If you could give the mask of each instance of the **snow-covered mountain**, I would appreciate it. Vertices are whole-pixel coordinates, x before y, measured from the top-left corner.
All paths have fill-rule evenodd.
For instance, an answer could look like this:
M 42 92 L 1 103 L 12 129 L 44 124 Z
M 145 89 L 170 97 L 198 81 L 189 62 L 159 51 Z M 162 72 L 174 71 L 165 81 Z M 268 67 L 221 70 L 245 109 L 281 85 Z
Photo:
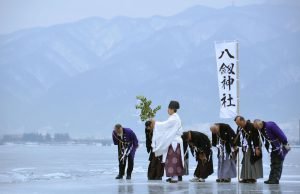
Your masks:
M 222 9 L 215 9 L 197 6 L 176 15 L 168 17 L 135 18 L 119 17 L 110 20 L 99 18 L 88 18 L 77 22 L 42 28 L 27 29 L 10 34 L 0 36 L 0 133 L 47 130 L 52 131 L 65 131 L 76 135 L 95 136 L 109 136 L 114 123 L 119 122 L 135 129 L 139 134 L 143 133 L 142 124 L 137 122 L 138 118 L 134 106 L 136 102 L 135 96 L 144 95 L 152 99 L 154 103 L 164 105 L 156 118 L 163 119 L 167 117 L 165 110 L 170 99 L 178 99 L 181 103 L 180 115 L 186 126 L 207 122 L 219 121 L 219 110 L 216 65 L 214 53 L 214 42 L 222 40 L 240 40 L 241 102 L 241 113 L 252 119 L 260 117 L 264 119 L 285 122 L 300 118 L 300 66 L 299 62 L 300 50 L 300 18 L 299 7 L 254 5 L 242 7 L 229 7 Z

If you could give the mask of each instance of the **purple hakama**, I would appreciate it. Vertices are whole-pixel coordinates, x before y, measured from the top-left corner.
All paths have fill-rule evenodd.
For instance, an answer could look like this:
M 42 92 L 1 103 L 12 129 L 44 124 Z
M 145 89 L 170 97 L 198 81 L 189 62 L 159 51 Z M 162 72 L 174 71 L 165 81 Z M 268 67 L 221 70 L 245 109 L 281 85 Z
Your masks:
M 169 146 L 167 155 L 166 160 L 165 166 L 166 174 L 167 177 L 180 176 L 182 176 L 184 173 L 182 161 L 181 155 L 180 144 L 177 144 L 176 150 L 174 152 L 172 145 Z

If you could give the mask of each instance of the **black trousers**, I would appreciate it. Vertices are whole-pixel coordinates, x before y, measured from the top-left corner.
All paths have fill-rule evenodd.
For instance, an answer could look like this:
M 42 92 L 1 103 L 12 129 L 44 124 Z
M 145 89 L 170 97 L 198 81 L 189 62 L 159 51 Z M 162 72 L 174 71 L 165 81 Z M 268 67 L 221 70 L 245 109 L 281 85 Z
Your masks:
M 271 155 L 271 166 L 270 164 L 271 170 L 269 176 L 269 180 L 274 181 L 279 181 L 281 177 L 282 171 L 283 161 L 278 153 L 274 152 L 272 152 Z
M 125 172 L 126 164 L 128 160 L 127 172 L 127 176 L 131 176 L 133 170 L 134 164 L 134 159 L 130 154 L 129 156 L 125 158 L 125 159 L 121 161 L 120 159 L 119 162 L 119 175 L 124 176 Z
M 196 168 L 194 172 L 194 176 L 198 178 L 206 179 L 209 175 L 213 174 L 214 170 L 213 169 L 213 162 L 211 152 L 211 150 L 207 150 L 205 154 L 207 159 L 210 159 L 204 163 L 199 158 L 199 154 L 197 153 L 195 153 L 197 158 L 198 158 L 197 161 L 198 163 Z
M 156 157 L 155 158 L 154 153 L 148 167 L 148 179 L 151 180 L 156 180 L 161 179 L 164 174 L 164 164 L 160 163 L 162 162 L 162 157 Z
M 203 162 L 199 160 L 196 168 L 194 172 L 194 176 L 200 178 L 205 179 L 210 175 L 213 173 L 213 162 L 212 160 L 208 161 L 205 163 L 203 163 Z

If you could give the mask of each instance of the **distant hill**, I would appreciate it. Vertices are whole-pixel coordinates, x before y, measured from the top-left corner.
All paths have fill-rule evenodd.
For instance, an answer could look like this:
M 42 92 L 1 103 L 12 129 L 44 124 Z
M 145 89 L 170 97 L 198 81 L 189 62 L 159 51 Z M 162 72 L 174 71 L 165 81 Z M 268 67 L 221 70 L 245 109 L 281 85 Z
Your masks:
M 300 48 L 300 16 L 299 7 L 254 5 L 242 7 L 229 7 L 222 9 L 215 9 L 197 6 L 176 15 L 168 17 L 133 18 L 117 17 L 110 20 L 99 18 L 89 18 L 72 23 L 57 25 L 45 28 L 36 28 L 23 30 L 10 34 L 0 36 L 0 133 L 41 131 L 58 132 L 67 132 L 72 135 L 87 136 L 110 137 L 113 124 L 119 122 L 136 130 L 139 135 L 143 134 L 143 124 L 138 122 L 137 112 L 134 107 L 137 95 L 144 95 L 153 100 L 153 104 L 162 104 L 162 109 L 157 116 L 157 120 L 167 118 L 166 110 L 169 100 L 176 99 L 180 101 L 182 108 L 180 112 L 185 128 L 202 123 L 219 121 L 219 110 L 216 65 L 214 51 L 214 42 L 225 40 L 240 40 L 241 113 L 252 119 L 259 118 L 281 122 L 295 121 L 300 118 Z M 293 135 L 295 128 L 290 126 L 289 133 Z M 232 124 L 231 120 L 223 120 Z

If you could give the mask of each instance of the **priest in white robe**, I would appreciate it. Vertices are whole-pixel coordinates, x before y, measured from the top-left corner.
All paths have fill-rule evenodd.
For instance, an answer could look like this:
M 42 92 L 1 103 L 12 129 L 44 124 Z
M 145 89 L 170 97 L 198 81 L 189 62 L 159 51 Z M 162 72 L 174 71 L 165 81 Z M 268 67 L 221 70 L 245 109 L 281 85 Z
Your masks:
M 163 122 L 153 121 L 154 128 L 152 140 L 152 146 L 155 156 L 163 156 L 163 161 L 165 164 L 166 176 L 169 177 L 168 182 L 173 183 L 178 182 L 178 177 L 183 175 L 184 173 L 183 167 L 184 161 L 183 145 L 183 141 L 181 137 L 183 130 L 180 118 L 176 111 L 181 107 L 177 101 L 171 101 L 168 108 L 168 112 L 169 116 L 168 120 Z

